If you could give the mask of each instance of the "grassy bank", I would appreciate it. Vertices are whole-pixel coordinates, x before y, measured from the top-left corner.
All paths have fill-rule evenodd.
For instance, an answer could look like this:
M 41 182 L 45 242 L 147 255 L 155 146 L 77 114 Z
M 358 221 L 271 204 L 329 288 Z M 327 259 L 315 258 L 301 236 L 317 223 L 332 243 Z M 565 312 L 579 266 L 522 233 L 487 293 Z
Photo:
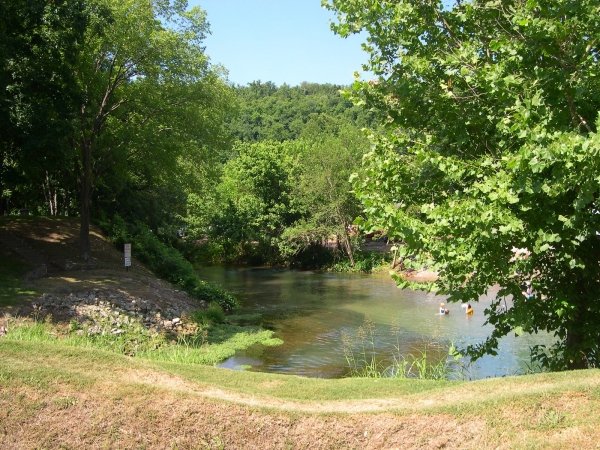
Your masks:
M 97 322 L 93 325 L 96 329 L 93 333 L 86 327 L 74 322 L 56 325 L 49 321 L 41 322 L 24 319 L 6 319 L 5 323 L 10 332 L 9 336 L 12 341 L 19 342 L 97 349 L 152 360 L 189 364 L 214 365 L 234 356 L 236 352 L 258 344 L 265 346 L 274 346 L 282 344 L 281 340 L 274 338 L 272 331 L 252 326 L 244 326 L 228 323 L 211 323 L 201 324 L 193 333 L 178 337 L 170 336 L 147 329 L 138 323 L 132 322 L 120 328 L 120 334 L 110 333 L 110 326 L 105 330 L 97 330 Z
M 9 336 L 0 339 L 0 409 L 1 413 L 0 442 L 7 448 L 58 447 L 85 447 L 236 448 L 424 448 L 593 448 L 600 437 L 600 371 L 593 370 L 466 382 L 369 379 L 320 380 L 289 376 L 229 371 L 198 365 L 135 359 L 95 349 L 77 348 L 60 341 L 43 343 L 12 340 Z
M 93 227 L 91 238 L 93 260 L 83 267 L 78 259 L 78 224 L 76 220 L 64 218 L 18 217 L 2 217 L 0 223 L 0 327 L 9 329 L 12 340 L 41 344 L 49 342 L 63 345 L 94 348 L 156 360 L 202 364 L 215 364 L 252 345 L 277 345 L 281 341 L 273 339 L 271 331 L 239 323 L 224 315 L 235 307 L 236 300 L 225 291 L 201 280 L 190 264 L 174 249 L 162 243 L 144 228 L 134 229 L 135 233 L 126 234 L 123 223 L 116 223 L 114 228 L 121 231 L 112 243 Z M 134 243 L 134 255 L 140 257 L 154 272 L 135 258 L 129 271 L 123 268 L 122 253 L 112 245 L 121 240 Z M 36 267 L 43 267 L 45 271 L 36 277 L 30 277 L 26 274 Z M 174 284 L 168 284 L 155 275 L 163 276 Z

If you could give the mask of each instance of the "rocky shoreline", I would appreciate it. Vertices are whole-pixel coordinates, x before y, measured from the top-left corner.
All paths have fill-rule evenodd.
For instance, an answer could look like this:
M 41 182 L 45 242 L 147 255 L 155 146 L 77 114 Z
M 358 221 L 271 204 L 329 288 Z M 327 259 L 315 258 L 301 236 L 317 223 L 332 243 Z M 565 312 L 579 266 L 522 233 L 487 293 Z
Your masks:
M 50 321 L 60 330 L 79 335 L 100 336 L 108 335 L 117 336 L 126 334 L 134 339 L 136 334 L 146 336 L 159 335 L 172 339 L 197 333 L 199 327 L 191 318 L 192 312 L 207 308 L 206 302 L 192 297 L 166 281 L 158 278 L 134 258 L 131 267 L 125 269 L 123 265 L 123 254 L 110 243 L 98 229 L 92 228 L 91 239 L 93 258 L 88 264 L 77 263 L 75 256 L 78 252 L 78 221 L 69 219 L 37 218 L 6 220 L 0 228 L 1 256 L 20 268 L 18 288 L 15 288 L 15 297 L 20 301 L 8 301 L 0 305 L 0 336 L 8 333 L 12 322 L 23 320 Z
M 78 331 L 85 332 L 90 335 L 97 334 L 122 334 L 130 327 L 135 324 L 141 325 L 151 332 L 174 334 L 194 334 L 197 330 L 197 326 L 187 317 L 191 311 L 188 305 L 173 303 L 166 306 L 153 301 L 126 293 L 116 289 L 103 288 L 84 290 L 63 295 L 45 293 L 32 302 L 30 315 L 38 319 L 49 319 L 57 322 L 70 323 L 70 327 L 77 327 Z

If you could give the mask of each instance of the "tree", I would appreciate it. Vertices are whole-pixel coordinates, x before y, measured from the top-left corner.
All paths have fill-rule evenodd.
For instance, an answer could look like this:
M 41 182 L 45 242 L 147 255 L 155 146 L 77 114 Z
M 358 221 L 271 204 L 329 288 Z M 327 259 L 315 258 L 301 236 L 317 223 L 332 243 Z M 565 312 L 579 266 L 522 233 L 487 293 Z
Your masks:
M 72 133 L 76 107 L 80 99 L 74 75 L 75 71 L 74 64 L 87 22 L 87 16 L 82 0 L 59 0 L 52 2 L 37 0 L 17 0 L 0 4 L 0 120 L 3 125 L 0 129 L 0 214 L 7 211 L 10 199 L 21 206 L 40 207 L 50 214 L 67 213 L 74 202 L 71 197 L 76 188 L 69 173 L 75 160 L 68 138 Z
M 233 103 L 233 92 L 215 73 L 193 83 L 163 85 L 158 90 L 142 82 L 132 83 L 127 87 L 133 91 L 127 94 L 132 99 L 110 122 L 96 154 L 95 163 L 95 214 L 118 214 L 129 222 L 142 222 L 167 240 L 175 239 L 176 231 L 183 226 L 187 210 L 187 196 L 197 196 L 201 198 L 214 189 L 224 152 L 229 150 L 231 144 L 225 120 Z
M 231 159 L 225 164 L 220 182 L 215 190 L 215 197 L 210 203 L 212 208 L 202 208 L 204 202 L 196 202 L 197 208 L 190 216 L 206 214 L 208 217 L 197 222 L 207 224 L 210 237 L 222 242 L 226 252 L 225 259 L 232 259 L 240 257 L 255 258 L 261 262 L 272 262 L 277 260 L 277 242 L 283 230 L 300 218 L 301 214 L 300 205 L 293 195 L 294 186 L 299 173 L 298 157 L 302 143 L 296 142 L 277 143 L 273 142 L 261 142 L 259 143 L 238 143 L 234 149 L 237 156 Z
M 448 295 L 450 301 L 474 302 L 494 285 L 501 287 L 486 315 L 494 330 L 485 342 L 466 349 L 473 358 L 496 351 L 498 339 L 509 333 L 549 331 L 557 338 L 552 348 L 534 347 L 532 357 L 546 366 L 555 369 L 591 367 L 600 364 L 600 204 L 600 138 L 597 131 L 600 102 L 600 6 L 593 0 L 566 0 L 458 1 L 450 8 L 437 1 L 329 0 L 325 4 L 337 13 L 338 21 L 333 30 L 343 36 L 363 30 L 368 33 L 369 67 L 378 79 L 354 84 L 354 96 L 378 111 L 388 127 L 384 136 L 373 136 L 374 148 L 366 157 L 364 174 L 354 184 L 368 219 L 367 227 L 387 230 L 388 236 L 405 242 L 404 253 L 418 264 L 429 264 L 439 271 L 439 279 L 431 288 Z M 524 283 L 532 283 L 533 295 L 528 300 L 522 293 Z M 514 300 L 504 307 L 507 296 Z
M 283 236 L 288 250 L 297 254 L 311 246 L 320 245 L 334 236 L 351 263 L 354 267 L 354 249 L 350 234 L 350 226 L 360 212 L 358 201 L 351 191 L 350 175 L 359 168 L 362 156 L 369 147 L 368 141 L 360 129 L 344 120 L 323 114 L 315 114 L 308 121 L 301 134 L 301 138 L 305 143 L 301 156 L 301 171 L 294 193 L 305 212 L 303 220 L 286 230 Z
M 88 5 L 89 21 L 77 64 L 77 82 L 82 94 L 82 101 L 78 107 L 78 115 L 73 143 L 80 154 L 81 257 L 86 261 L 90 255 L 89 239 L 90 207 L 97 158 L 103 153 L 113 159 L 115 148 L 126 148 L 128 143 L 141 142 L 148 137 L 148 123 L 156 127 L 151 131 L 158 135 L 169 135 L 176 146 L 191 144 L 177 140 L 187 113 L 194 109 L 186 104 L 190 93 L 193 100 L 197 95 L 195 89 L 210 88 L 209 79 L 218 84 L 222 82 L 212 69 L 201 45 L 207 31 L 205 13 L 197 7 L 187 10 L 187 1 L 103 0 L 89 0 Z M 118 134 L 124 142 L 111 142 L 109 138 L 112 127 L 125 127 L 132 126 L 131 132 Z M 155 151 L 164 151 L 162 161 L 177 161 L 180 154 L 169 153 L 173 144 L 160 148 L 154 147 Z M 173 117 L 172 112 L 179 105 L 183 110 L 175 128 L 165 119 Z M 200 129 L 203 123 L 191 122 L 184 124 L 188 128 Z M 159 138 L 153 143 L 166 144 L 163 139 Z M 194 120 L 202 116 L 197 112 Z M 205 105 L 196 105 L 199 110 Z

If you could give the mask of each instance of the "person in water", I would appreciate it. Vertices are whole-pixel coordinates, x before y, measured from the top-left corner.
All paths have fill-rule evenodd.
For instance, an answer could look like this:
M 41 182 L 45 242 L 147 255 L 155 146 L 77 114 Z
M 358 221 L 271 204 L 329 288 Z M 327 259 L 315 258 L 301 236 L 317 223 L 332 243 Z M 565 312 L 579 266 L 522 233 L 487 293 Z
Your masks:
M 469 304 L 467 304 L 466 311 L 466 315 L 469 316 L 473 315 L 474 311 L 473 307 Z
M 531 281 L 527 281 L 523 287 L 523 289 L 522 293 L 524 296 L 526 300 L 532 299 L 534 297 L 534 293 Z
M 444 303 L 440 303 L 440 307 L 439 311 L 440 315 L 445 315 L 449 314 L 449 310 L 448 309 L 444 307 Z

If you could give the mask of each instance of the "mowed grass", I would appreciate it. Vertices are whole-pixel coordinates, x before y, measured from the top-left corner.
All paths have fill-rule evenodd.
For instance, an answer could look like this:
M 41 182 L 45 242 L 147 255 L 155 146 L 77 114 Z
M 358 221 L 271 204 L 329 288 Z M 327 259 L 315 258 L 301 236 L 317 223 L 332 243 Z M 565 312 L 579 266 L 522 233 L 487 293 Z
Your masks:
M 316 421 L 345 421 L 345 413 L 366 415 L 368 421 L 377 421 L 380 414 L 390 415 L 400 422 L 415 421 L 420 423 L 435 416 L 467 428 L 470 423 L 478 427 L 473 447 L 487 448 L 504 447 L 549 448 L 588 448 L 600 435 L 600 370 L 541 374 L 466 382 L 414 380 L 356 379 L 325 380 L 282 375 L 234 371 L 199 365 L 142 360 L 95 349 L 71 347 L 61 342 L 31 342 L 11 340 L 9 336 L 0 339 L 0 406 L 8 408 L 13 415 L 29 420 L 58 411 L 63 414 L 84 402 L 88 408 L 111 408 L 115 402 L 132 402 L 138 405 L 163 403 L 165 408 L 173 408 L 178 402 L 196 404 L 200 409 L 205 402 L 221 404 L 225 415 L 228 407 L 239 412 L 234 405 L 242 405 L 246 415 L 260 414 L 266 417 L 285 415 L 296 418 L 310 416 Z M 139 432 L 152 433 L 151 422 L 132 425 Z M 190 413 L 176 408 L 171 410 L 171 415 Z M 4 428 L 8 436 L 12 433 L 11 427 L 17 423 Z M 35 420 L 30 425 L 21 423 L 19 427 L 34 427 Z M 555 442 L 547 442 L 548 436 L 554 436 Z M 172 433 L 185 432 L 174 428 Z M 101 416 L 108 416 L 108 409 Z M 465 441 L 465 448 L 472 447 Z
M 200 365 L 145 360 L 96 349 L 70 346 L 61 341 L 43 342 L 11 340 L 9 335 L 0 339 L 0 408 L 3 425 L 0 442 L 12 443 L 28 433 L 35 440 L 27 443 L 48 447 L 80 444 L 94 447 L 106 444 L 126 448 L 140 445 L 140 435 L 160 446 L 162 429 L 155 429 L 157 421 L 167 421 L 170 436 L 188 436 L 192 431 L 188 416 L 195 415 L 198 426 L 219 430 L 219 439 L 235 448 L 242 448 L 250 442 L 230 435 L 227 424 L 260 421 L 263 435 L 261 443 L 270 449 L 270 426 L 281 434 L 281 422 L 287 426 L 307 422 L 313 427 L 326 426 L 333 433 L 358 425 L 378 429 L 396 439 L 403 430 L 410 430 L 404 447 L 429 446 L 433 426 L 445 426 L 444 436 L 449 439 L 446 447 L 477 448 L 593 448 L 600 438 L 600 370 L 591 370 L 484 380 L 474 382 L 377 379 L 312 379 L 293 376 L 235 371 Z M 50 435 L 39 428 L 40 423 L 52 423 L 55 428 L 59 419 L 72 422 L 72 437 Z M 342 432 L 339 448 L 363 448 L 346 439 Z M 201 443 L 194 444 L 192 437 L 180 447 L 215 448 Z M 106 428 L 96 428 L 101 418 Z M 351 439 L 364 436 L 362 431 Z M 112 409 L 120 412 L 111 417 Z
M 264 344 L 272 340 L 270 331 L 258 331 L 254 334 L 243 332 L 234 333 L 224 342 L 206 344 L 200 347 L 188 346 L 179 342 L 168 344 L 153 351 L 147 347 L 133 358 L 120 355 L 119 347 L 122 336 L 98 336 L 108 342 L 93 341 L 90 337 L 82 337 L 72 334 L 63 335 L 56 327 L 49 323 L 24 320 L 15 320 L 9 323 L 10 332 L 0 343 L 11 342 L 15 349 L 30 347 L 34 349 L 29 358 L 46 358 L 46 354 L 56 352 L 72 360 L 72 355 L 78 355 L 95 364 L 106 365 L 107 370 L 111 371 L 112 362 L 126 362 L 130 365 L 137 361 L 146 366 L 176 374 L 192 382 L 207 383 L 250 395 L 261 394 L 275 395 L 279 398 L 302 401 L 318 398 L 325 400 L 339 400 L 372 398 L 373 395 L 384 398 L 394 392 L 401 394 L 413 393 L 440 388 L 457 383 L 448 381 L 430 382 L 385 379 L 371 380 L 352 378 L 329 380 L 278 375 L 267 375 L 255 372 L 232 371 L 215 369 L 214 365 L 234 353 L 236 348 L 244 348 L 257 342 Z M 78 368 L 82 367 L 82 361 L 72 361 Z M 78 349 L 86 349 L 91 351 L 79 353 Z M 263 384 L 266 375 L 270 383 Z M 369 389 L 357 389 L 364 384 Z M 301 386 L 296 382 L 301 379 Z
M 74 383 L 75 387 L 90 386 L 94 380 L 117 380 L 123 372 L 139 371 L 153 373 L 158 376 L 174 377 L 192 385 L 216 387 L 242 394 L 262 396 L 284 400 L 303 401 L 390 400 L 409 397 L 416 400 L 430 400 L 406 405 L 398 409 L 423 410 L 441 410 L 454 414 L 461 414 L 466 411 L 482 413 L 491 406 L 507 404 L 524 406 L 530 403 L 533 408 L 543 399 L 566 393 L 579 393 L 574 397 L 589 396 L 589 400 L 600 401 L 600 370 L 594 369 L 579 371 L 548 373 L 473 381 L 444 381 L 405 379 L 378 379 L 362 378 L 324 379 L 255 372 L 235 371 L 203 365 L 175 363 L 134 358 L 99 349 L 73 347 L 60 341 L 44 342 L 12 340 L 9 335 L 0 340 L 0 353 L 3 363 L 0 367 L 0 379 L 34 384 L 47 387 L 47 382 Z

